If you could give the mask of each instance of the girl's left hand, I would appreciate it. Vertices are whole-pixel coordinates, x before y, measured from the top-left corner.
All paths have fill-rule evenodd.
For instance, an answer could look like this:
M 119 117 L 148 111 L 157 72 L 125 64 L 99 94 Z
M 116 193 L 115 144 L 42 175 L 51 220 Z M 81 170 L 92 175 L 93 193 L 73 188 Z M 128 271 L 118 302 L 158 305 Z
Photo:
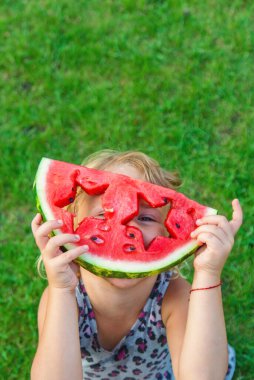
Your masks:
M 201 272 L 206 272 L 215 275 L 220 275 L 227 258 L 234 244 L 234 238 L 242 223 L 243 215 L 241 206 L 238 199 L 232 201 L 233 213 L 232 220 L 228 221 L 224 216 L 218 215 L 204 217 L 197 222 L 198 228 L 191 233 L 191 238 L 195 239 L 199 242 L 205 244 L 196 252 L 194 262 L 193 264 L 196 271 Z

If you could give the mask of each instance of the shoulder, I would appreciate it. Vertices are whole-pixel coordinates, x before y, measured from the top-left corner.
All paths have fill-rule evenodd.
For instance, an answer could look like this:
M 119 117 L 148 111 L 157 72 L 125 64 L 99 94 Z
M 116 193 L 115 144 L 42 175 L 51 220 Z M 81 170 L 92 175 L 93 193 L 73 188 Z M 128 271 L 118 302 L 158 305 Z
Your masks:
M 189 283 L 183 277 L 179 276 L 179 277 L 171 279 L 169 283 L 168 287 L 163 299 L 162 306 L 162 317 L 164 325 L 166 326 L 170 316 L 171 317 L 179 313 L 187 312 L 188 307 L 189 293 L 191 287 Z

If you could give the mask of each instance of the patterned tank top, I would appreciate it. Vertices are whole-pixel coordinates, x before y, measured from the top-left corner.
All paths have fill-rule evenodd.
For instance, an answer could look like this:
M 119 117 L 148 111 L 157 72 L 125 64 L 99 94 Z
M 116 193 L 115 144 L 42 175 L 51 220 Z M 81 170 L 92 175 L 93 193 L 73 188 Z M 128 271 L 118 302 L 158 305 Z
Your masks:
M 120 380 L 151 379 L 155 380 L 160 379 L 174 379 L 172 372 L 170 356 L 167 343 L 165 327 L 162 321 L 161 312 L 161 307 L 163 298 L 168 286 L 171 275 L 169 271 L 158 275 L 156 282 L 146 303 L 128 334 L 117 344 L 113 350 L 109 351 L 100 346 L 98 339 L 98 334 L 95 316 L 83 283 L 81 281 L 76 290 L 76 295 L 79 308 L 79 332 L 82 358 L 83 376 L 83 380 L 99 379 L 104 380 L 109 380 L 113 377 Z
M 128 334 L 117 344 L 113 350 L 109 351 L 100 346 L 98 339 L 98 335 L 97 326 L 94 313 L 83 283 L 80 281 L 76 289 L 76 294 L 79 310 L 79 331 L 82 361 L 83 375 L 83 380 L 89 380 L 93 379 L 108 380 L 115 378 L 118 380 L 142 380 L 149 379 L 156 380 L 175 379 L 172 370 L 170 355 L 167 342 L 166 332 L 161 315 L 161 307 L 163 298 L 168 286 L 171 276 L 171 272 L 166 272 L 158 275 L 156 282 L 146 303 Z M 231 380 L 233 376 L 236 362 L 234 349 L 228 345 L 229 362 L 228 369 L 225 380 Z

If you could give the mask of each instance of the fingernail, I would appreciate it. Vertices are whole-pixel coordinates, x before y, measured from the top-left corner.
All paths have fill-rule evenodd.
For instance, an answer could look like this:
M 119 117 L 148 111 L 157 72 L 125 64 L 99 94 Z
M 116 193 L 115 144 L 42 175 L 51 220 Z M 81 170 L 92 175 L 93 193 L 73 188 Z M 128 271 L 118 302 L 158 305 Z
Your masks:
M 196 224 L 200 224 L 201 222 L 200 218 L 199 220 L 198 218 L 196 221 Z
M 78 235 L 74 235 L 74 239 L 76 240 L 80 240 L 80 236 Z
M 88 245 L 85 245 L 81 248 L 84 248 L 82 249 L 86 251 L 90 248 L 89 247 Z
M 62 225 L 63 223 L 63 221 L 59 219 L 60 220 L 57 220 L 58 225 Z

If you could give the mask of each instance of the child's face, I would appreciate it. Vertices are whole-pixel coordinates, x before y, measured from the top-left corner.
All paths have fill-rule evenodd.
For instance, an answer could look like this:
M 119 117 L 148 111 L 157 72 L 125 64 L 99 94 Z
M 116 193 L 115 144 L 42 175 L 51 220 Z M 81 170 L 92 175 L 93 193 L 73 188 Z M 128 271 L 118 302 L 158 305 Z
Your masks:
M 169 206 L 165 206 L 160 208 L 153 208 L 147 203 L 143 200 L 139 200 L 139 214 L 126 225 L 137 227 L 142 233 L 145 247 L 146 249 L 148 246 L 155 237 L 159 235 L 167 236 L 168 232 L 164 224 L 165 219 L 168 211 Z M 84 217 L 89 216 L 97 217 L 99 219 L 103 219 L 103 209 L 101 203 L 101 195 L 98 196 L 88 197 L 79 205 L 77 218 L 77 222 L 80 223 Z M 144 176 L 135 168 L 127 164 L 124 165 L 107 167 L 109 168 L 105 169 L 114 173 L 127 175 L 135 179 L 145 180 Z
M 168 211 L 169 206 L 165 206 L 160 208 L 153 208 L 147 203 L 141 199 L 139 202 L 139 213 L 134 219 L 130 221 L 127 225 L 134 226 L 140 229 L 143 235 L 144 243 L 146 249 L 153 239 L 158 235 L 168 236 L 168 232 L 164 224 L 165 219 Z M 97 196 L 87 197 L 79 206 L 77 218 L 77 222 L 79 223 L 87 216 L 91 216 L 95 217 L 99 219 L 103 219 L 103 209 L 101 203 L 101 195 Z M 106 170 L 119 174 L 123 174 L 131 177 L 137 179 L 144 180 L 144 176 L 135 168 L 127 164 L 123 165 L 110 167 Z

